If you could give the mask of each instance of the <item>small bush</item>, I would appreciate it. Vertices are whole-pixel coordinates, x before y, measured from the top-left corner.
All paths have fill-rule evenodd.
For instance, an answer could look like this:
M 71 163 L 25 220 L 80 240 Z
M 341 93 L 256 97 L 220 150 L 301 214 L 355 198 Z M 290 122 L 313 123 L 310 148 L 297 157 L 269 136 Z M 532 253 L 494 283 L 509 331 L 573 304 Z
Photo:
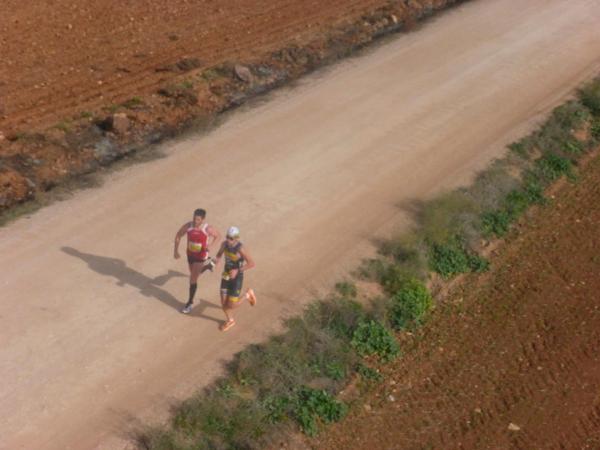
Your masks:
M 417 326 L 422 323 L 426 314 L 432 306 L 432 296 L 424 285 L 418 280 L 412 279 L 407 282 L 400 291 L 399 291 L 392 297 L 390 309 L 390 321 L 394 329 L 398 330 L 410 326 Z
M 582 103 L 596 116 L 600 116 L 600 78 L 597 78 L 582 88 L 579 92 L 579 97 Z
M 472 272 L 481 272 L 487 270 L 488 266 L 487 261 L 483 258 L 466 250 L 457 237 L 449 242 L 444 244 L 433 244 L 430 253 L 430 269 L 447 279 L 458 274 Z
M 512 222 L 513 218 L 504 208 L 496 211 L 486 212 L 482 214 L 482 228 L 485 235 L 490 236 L 495 235 L 501 237 L 507 233 Z
M 292 400 L 287 396 L 268 396 L 261 402 L 262 406 L 266 412 L 265 418 L 267 422 L 273 424 L 283 422 L 288 417 L 288 413 L 292 406 Z
M 481 224 L 484 235 L 488 236 L 495 235 L 501 237 L 507 233 L 511 224 L 533 203 L 539 203 L 543 201 L 543 196 L 541 186 L 535 180 L 526 180 L 523 189 L 514 190 L 507 195 L 501 208 L 497 210 L 484 212 L 481 218 Z
M 399 353 L 399 347 L 394 337 L 380 322 L 371 319 L 361 321 L 354 332 L 352 337 L 351 344 L 361 356 L 378 355 L 383 361 L 388 361 L 396 357 Z
M 297 392 L 295 400 L 294 415 L 304 433 L 314 437 L 318 432 L 318 423 L 319 419 L 325 423 L 330 423 L 339 421 L 345 416 L 348 410 L 347 406 L 343 403 L 337 400 L 324 390 L 319 390 L 303 387 Z
M 573 176 L 573 163 L 568 159 L 552 153 L 548 153 L 536 161 L 536 166 L 537 172 L 542 181 L 549 183 L 561 177 L 562 175 Z

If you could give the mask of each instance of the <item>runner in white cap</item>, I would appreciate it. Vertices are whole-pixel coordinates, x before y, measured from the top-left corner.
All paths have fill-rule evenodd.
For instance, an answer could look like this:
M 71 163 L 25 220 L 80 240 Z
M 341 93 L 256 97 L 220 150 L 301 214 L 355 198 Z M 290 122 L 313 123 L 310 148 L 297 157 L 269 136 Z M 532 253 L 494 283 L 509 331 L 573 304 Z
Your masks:
M 232 226 L 227 230 L 226 239 L 222 244 L 215 258 L 215 264 L 218 264 L 222 256 L 225 255 L 225 264 L 220 289 L 222 307 L 227 320 L 220 327 L 221 331 L 226 331 L 236 324 L 231 311 L 241 305 L 246 298 L 252 307 L 257 301 L 253 289 L 247 289 L 244 295 L 240 296 L 243 282 L 244 272 L 256 266 L 247 250 L 240 240 L 240 233 L 237 227 Z

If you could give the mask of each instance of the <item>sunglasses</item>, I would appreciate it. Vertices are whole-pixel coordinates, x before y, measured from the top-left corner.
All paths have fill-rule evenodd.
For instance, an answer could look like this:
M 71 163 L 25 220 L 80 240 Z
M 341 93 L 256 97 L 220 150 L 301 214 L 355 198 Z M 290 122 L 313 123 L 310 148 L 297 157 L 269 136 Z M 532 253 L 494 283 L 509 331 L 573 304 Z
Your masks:
M 232 240 L 232 241 L 238 238 L 236 237 L 227 236 L 226 239 L 228 240 Z

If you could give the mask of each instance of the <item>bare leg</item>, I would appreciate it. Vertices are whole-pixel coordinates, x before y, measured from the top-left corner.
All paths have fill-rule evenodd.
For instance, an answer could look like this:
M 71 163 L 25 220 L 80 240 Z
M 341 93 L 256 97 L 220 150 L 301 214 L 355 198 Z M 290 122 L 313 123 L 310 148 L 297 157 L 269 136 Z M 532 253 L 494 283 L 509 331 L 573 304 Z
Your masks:
M 199 277 L 206 269 L 202 263 L 196 263 L 196 262 L 189 265 L 190 275 L 190 279 L 189 296 L 188 301 L 182 311 L 185 314 L 191 313 L 193 302 L 197 287 L 197 281 Z
M 243 302 L 244 298 L 234 299 L 229 296 L 226 290 L 221 290 L 221 302 L 223 311 L 227 319 L 225 323 L 220 326 L 221 331 L 225 331 L 235 325 L 235 321 L 232 314 L 232 310 L 240 306 Z

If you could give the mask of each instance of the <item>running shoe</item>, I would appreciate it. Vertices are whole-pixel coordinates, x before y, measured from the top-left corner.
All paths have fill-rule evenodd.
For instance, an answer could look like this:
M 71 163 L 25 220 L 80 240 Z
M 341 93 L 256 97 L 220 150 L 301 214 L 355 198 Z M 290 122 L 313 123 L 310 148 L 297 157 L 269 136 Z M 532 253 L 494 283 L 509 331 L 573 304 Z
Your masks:
M 216 266 L 215 262 L 214 262 L 213 258 L 208 258 L 204 264 L 204 266 L 207 266 L 209 271 L 213 272 L 213 271 Z
M 193 303 L 188 302 L 185 306 L 181 311 L 184 314 L 188 314 L 192 311 Z

